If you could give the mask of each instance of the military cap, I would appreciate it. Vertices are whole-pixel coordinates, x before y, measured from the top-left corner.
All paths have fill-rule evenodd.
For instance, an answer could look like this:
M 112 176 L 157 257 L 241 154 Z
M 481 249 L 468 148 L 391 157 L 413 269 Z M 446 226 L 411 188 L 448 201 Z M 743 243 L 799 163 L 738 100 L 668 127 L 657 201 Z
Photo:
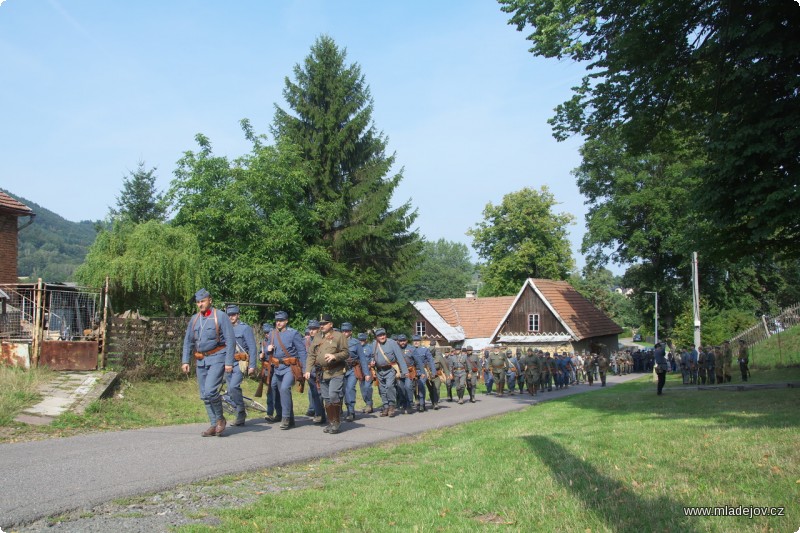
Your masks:
M 462 346 L 460 350 L 462 352 L 466 352 L 468 350 L 466 346 Z
M 512 353 L 511 349 L 507 349 L 505 353 L 507 354 L 505 355 L 511 355 Z
M 262 328 L 263 332 L 268 333 L 273 329 L 273 326 L 272 325 L 268 323 L 264 323 L 262 326 Z
M 343 322 L 340 329 L 343 331 L 353 331 L 353 327 L 351 323 L 347 322 Z
M 406 341 L 408 340 L 406 335 L 404 334 L 399 334 L 396 340 L 399 341 Z
M 239 314 L 240 312 L 238 305 L 232 304 L 231 304 L 226 307 L 226 314 L 230 315 L 233 314 Z
M 321 314 L 319 321 L 320 324 L 331 323 L 332 321 L 332 316 L 329 314 Z
M 319 321 L 315 319 L 312 319 L 308 321 L 307 328 L 310 329 L 319 329 L 321 325 Z
M 473 351 L 473 347 L 469 345 L 467 345 L 466 348 L 467 351 Z
M 422 339 L 420 335 L 413 335 L 412 337 L 412 341 L 421 341 Z
M 288 313 L 284 311 L 279 311 L 275 313 L 275 320 L 281 321 L 288 320 Z
M 199 302 L 200 301 L 211 296 L 209 292 L 209 291 L 204 288 L 199 289 L 195 294 L 195 301 Z
M 375 330 L 375 336 L 386 335 L 386 330 L 383 328 L 379 328 Z
M 360 341 L 365 341 L 369 338 L 368 337 L 366 333 L 360 333 L 357 335 L 357 339 Z

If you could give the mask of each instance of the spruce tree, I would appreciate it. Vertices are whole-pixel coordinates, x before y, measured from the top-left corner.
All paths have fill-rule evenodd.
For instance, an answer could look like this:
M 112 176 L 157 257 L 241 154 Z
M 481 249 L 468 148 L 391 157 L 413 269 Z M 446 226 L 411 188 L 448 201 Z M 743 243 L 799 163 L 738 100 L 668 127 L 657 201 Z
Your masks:
M 397 302 L 396 284 L 414 264 L 419 253 L 419 237 L 410 227 L 417 215 L 408 202 L 391 210 L 391 197 L 402 177 L 402 171 L 391 174 L 396 155 L 386 155 L 387 139 L 372 123 L 373 102 L 359 64 L 346 64 L 346 51 L 339 49 L 331 37 L 323 36 L 317 39 L 303 65 L 295 65 L 294 80 L 286 79 L 283 93 L 289 107 L 288 112 L 277 105 L 272 134 L 279 140 L 295 145 L 309 164 L 311 178 L 304 198 L 316 215 L 320 242 L 330 251 L 335 261 L 358 273 L 363 286 L 369 287 L 374 297 L 370 311 L 379 316 L 393 315 L 399 317 L 404 302 Z
M 163 194 L 157 192 L 155 186 L 155 167 L 149 170 L 145 170 L 145 163 L 140 161 L 136 172 L 130 172 L 130 176 L 123 178 L 123 189 L 117 200 L 117 211 L 112 210 L 112 217 L 117 217 L 137 224 L 153 220 L 164 222 L 166 215 L 166 205 L 163 198 Z

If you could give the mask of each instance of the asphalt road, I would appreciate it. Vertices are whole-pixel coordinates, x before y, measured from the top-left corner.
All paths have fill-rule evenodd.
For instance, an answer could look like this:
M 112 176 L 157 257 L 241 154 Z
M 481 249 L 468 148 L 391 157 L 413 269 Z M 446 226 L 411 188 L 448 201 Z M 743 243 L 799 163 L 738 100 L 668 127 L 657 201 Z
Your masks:
M 199 436 L 208 424 L 197 424 L 103 433 L 40 441 L 0 445 L 0 482 L 3 488 L 0 503 L 0 528 L 8 528 L 75 509 L 91 507 L 110 500 L 169 489 L 177 485 L 234 473 L 318 458 L 323 448 L 326 455 L 478 419 L 518 410 L 539 402 L 601 388 L 597 384 L 593 387 L 584 385 L 542 394 L 533 399 L 528 394 L 499 398 L 480 393 L 475 404 L 442 403 L 443 410 L 380 419 L 376 414 L 364 415 L 353 423 L 343 423 L 343 432 L 337 435 L 328 435 L 306 417 L 297 417 L 298 427 L 287 431 L 280 431 L 277 424 L 268 424 L 262 419 L 250 419 L 244 427 L 229 427 L 224 437 L 204 438 Z M 642 376 L 642 373 L 608 379 L 609 386 Z

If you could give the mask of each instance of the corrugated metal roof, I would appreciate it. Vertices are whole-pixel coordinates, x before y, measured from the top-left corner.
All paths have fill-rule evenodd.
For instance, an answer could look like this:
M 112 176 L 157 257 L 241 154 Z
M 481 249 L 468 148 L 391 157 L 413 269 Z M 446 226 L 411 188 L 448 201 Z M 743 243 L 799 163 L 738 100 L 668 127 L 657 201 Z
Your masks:
M 0 212 L 4 212 L 16 215 L 23 216 L 32 215 L 33 213 L 32 209 L 20 202 L 16 200 L 4 192 L 0 191 Z

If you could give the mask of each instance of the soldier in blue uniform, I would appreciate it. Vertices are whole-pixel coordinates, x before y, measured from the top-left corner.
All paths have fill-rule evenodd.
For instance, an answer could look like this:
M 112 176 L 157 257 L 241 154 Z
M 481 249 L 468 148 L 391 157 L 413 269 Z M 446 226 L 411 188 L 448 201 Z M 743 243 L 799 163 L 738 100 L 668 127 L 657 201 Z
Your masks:
M 517 377 L 520 373 L 519 364 L 517 358 L 512 355 L 512 352 L 509 348 L 506 352 L 506 356 L 508 361 L 508 366 L 506 374 L 506 382 L 508 386 L 508 394 L 512 396 L 515 392 L 515 388 L 517 383 Z
M 395 406 L 397 402 L 395 385 L 397 378 L 404 378 L 408 372 L 402 352 L 396 341 L 388 338 L 385 329 L 379 328 L 375 331 L 376 339 L 372 345 L 372 349 L 379 386 L 379 392 L 384 405 L 380 416 L 393 417 L 395 413 Z M 397 365 L 400 371 L 398 376 L 393 365 Z
M 306 416 L 311 416 L 314 424 L 323 424 L 327 422 L 327 417 L 321 393 L 321 380 L 318 384 L 318 377 L 322 378 L 316 374 L 316 367 L 314 367 L 310 374 L 310 378 L 308 382 L 308 406 Z M 320 327 L 320 322 L 315 319 L 308 320 L 304 342 L 307 355 L 310 351 L 310 347 L 318 334 Z
M 267 413 L 264 419 L 269 422 L 275 422 L 281 419 L 281 415 L 280 395 L 276 395 L 271 385 L 271 377 L 274 371 L 274 366 L 270 362 L 270 358 L 273 353 L 268 353 L 267 349 L 269 334 L 274 327 L 270 324 L 266 322 L 261 326 L 265 338 L 261 342 L 261 352 L 260 357 L 262 364 L 267 366 L 268 370 L 269 382 L 266 383 Z
M 417 411 L 422 412 L 426 411 L 426 385 L 429 379 L 433 379 L 436 374 L 436 369 L 433 356 L 428 348 L 421 345 L 421 336 L 415 334 L 412 338 L 413 350 L 411 355 L 417 372 L 416 378 L 414 381 L 414 386 L 418 402 Z
M 235 345 L 234 364 L 232 372 L 225 374 L 227 385 L 227 393 L 237 408 L 237 417 L 233 425 L 242 427 L 245 423 L 246 413 L 241 386 L 245 375 L 254 375 L 256 366 L 256 343 L 252 328 L 247 324 L 240 321 L 239 315 L 240 311 L 238 305 L 227 305 L 226 312 L 232 325 L 235 338 Z
M 343 322 L 340 328 L 347 341 L 349 354 L 346 363 L 346 371 L 344 377 L 344 397 L 347 413 L 344 421 L 351 422 L 355 420 L 356 389 L 356 385 L 358 381 L 356 374 L 356 367 L 360 368 L 361 362 L 359 353 L 361 348 L 360 342 L 352 337 L 353 325 L 348 322 Z
M 224 312 L 213 307 L 210 293 L 204 288 L 196 291 L 195 298 L 198 311 L 189 321 L 184 340 L 182 356 L 182 371 L 188 375 L 192 356 L 196 361 L 196 371 L 200 397 L 204 403 L 211 426 L 201 434 L 204 437 L 223 435 L 227 422 L 223 414 L 222 399 L 219 393 L 224 374 L 232 372 L 234 363 L 235 337 L 229 318 Z
M 270 360 L 275 367 L 273 373 L 271 386 L 280 397 L 282 413 L 280 429 L 286 430 L 295 426 L 293 408 L 292 387 L 296 380 L 295 373 L 301 375 L 304 367 L 307 354 L 303 338 L 295 329 L 288 327 L 288 313 L 284 311 L 278 311 L 275 315 L 275 328 L 269 333 L 267 349 L 274 354 Z
M 414 350 L 413 346 L 409 346 L 407 337 L 404 333 L 397 336 L 397 342 L 400 348 L 404 358 L 408 372 L 403 378 L 397 380 L 397 400 L 398 409 L 400 409 L 406 414 L 411 414 L 415 408 L 413 404 L 415 399 L 414 388 L 414 380 L 411 375 L 416 376 L 416 369 L 412 355 Z
M 450 362 L 451 378 L 454 382 L 458 400 L 458 404 L 463 404 L 464 391 L 468 381 L 471 377 L 471 362 L 468 356 L 466 347 L 463 347 L 458 354 L 458 351 L 451 357 Z
M 362 398 L 366 405 L 363 412 L 368 414 L 373 412 L 373 379 L 371 369 L 374 364 L 374 359 L 371 346 L 367 345 L 368 337 L 366 333 L 359 333 L 357 337 L 360 345 L 359 353 L 359 357 L 361 365 L 361 372 L 363 376 L 360 380 L 360 389 Z

